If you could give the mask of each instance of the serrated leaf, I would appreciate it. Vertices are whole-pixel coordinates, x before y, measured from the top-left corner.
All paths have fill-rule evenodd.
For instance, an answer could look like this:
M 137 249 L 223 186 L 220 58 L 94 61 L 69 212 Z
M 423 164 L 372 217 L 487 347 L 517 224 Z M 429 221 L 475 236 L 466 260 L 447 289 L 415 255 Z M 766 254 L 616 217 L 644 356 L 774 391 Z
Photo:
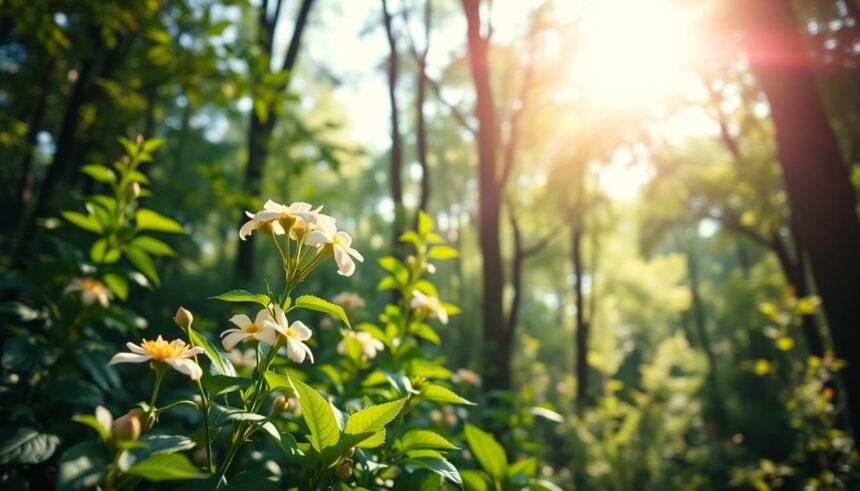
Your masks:
M 471 450 L 476 459 L 484 470 L 500 481 L 504 480 L 507 476 L 508 464 L 507 457 L 503 447 L 495 439 L 492 435 L 480 429 L 473 425 L 465 423 L 465 436 Z
M 86 215 L 82 213 L 74 211 L 63 211 L 61 214 L 66 220 L 80 228 L 91 232 L 100 233 L 103 229 L 96 217 L 92 215 Z
M 208 298 L 229 302 L 248 302 L 257 303 L 267 307 L 271 302 L 269 296 L 262 294 L 256 294 L 240 289 L 237 289 L 215 296 Z
M 116 175 L 112 170 L 105 166 L 98 164 L 89 164 L 81 167 L 81 172 L 100 182 L 108 183 L 112 183 L 116 182 Z
M 328 401 L 313 388 L 294 378 L 289 378 L 299 400 L 303 417 L 310 431 L 308 439 L 312 446 L 320 455 L 326 465 L 337 459 L 340 454 L 340 432 L 335 415 Z
M 206 479 L 208 475 L 199 471 L 190 461 L 185 455 L 178 453 L 158 453 L 150 456 L 143 460 L 138 462 L 125 472 L 128 474 L 140 477 L 148 480 L 157 482 L 162 481 L 188 479 Z
M 372 436 L 377 432 L 383 429 L 383 427 L 397 417 L 406 402 L 408 398 L 403 398 L 397 400 L 381 404 L 371 406 L 363 409 L 351 415 L 345 425 L 344 432 L 348 437 L 347 445 L 352 446 Z
M 148 253 L 159 256 L 174 256 L 176 253 L 169 245 L 162 241 L 152 237 L 146 236 L 138 236 L 131 241 L 131 245 L 138 247 Z
M 371 436 L 365 439 L 354 445 L 357 448 L 361 448 L 370 449 L 379 447 L 385 443 L 386 435 L 386 431 L 387 430 L 383 429 L 378 431 Z
M 337 305 L 315 296 L 309 295 L 305 295 L 297 298 L 292 308 L 301 308 L 326 313 L 335 317 L 342 321 L 347 327 L 352 328 L 344 310 L 341 306 Z
M 0 464 L 35 464 L 45 461 L 53 455 L 60 441 L 59 436 L 43 433 L 30 428 L 17 428 L 10 431 L 4 431 L 0 439 Z
M 405 452 L 410 450 L 427 449 L 436 449 L 449 450 L 458 448 L 440 435 L 431 431 L 419 429 L 411 429 L 398 440 L 397 445 L 400 451 Z
M 176 233 L 182 233 L 183 229 L 182 225 L 172 219 L 150 209 L 139 209 L 135 215 L 135 225 L 137 230 L 149 230 Z

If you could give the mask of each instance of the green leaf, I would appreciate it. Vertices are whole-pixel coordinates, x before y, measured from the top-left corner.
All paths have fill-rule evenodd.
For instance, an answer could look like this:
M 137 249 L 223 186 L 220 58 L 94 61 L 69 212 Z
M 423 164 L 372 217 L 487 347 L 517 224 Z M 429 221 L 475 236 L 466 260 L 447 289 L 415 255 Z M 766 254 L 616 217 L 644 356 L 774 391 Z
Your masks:
M 289 390 L 292 394 L 293 388 L 290 379 L 286 376 L 269 371 L 267 371 L 264 376 L 271 390 Z
M 466 439 L 473 454 L 484 470 L 500 481 L 504 480 L 507 476 L 507 458 L 504 449 L 495 439 L 492 435 L 466 422 L 465 427 L 465 433 Z
M 208 375 L 204 374 L 202 381 L 205 388 L 212 396 L 222 395 L 240 389 L 245 390 L 253 384 L 253 380 L 247 378 L 226 376 L 227 375 Z
M 491 479 L 485 472 L 479 470 L 467 469 L 462 471 L 461 472 L 461 476 L 464 482 L 466 490 L 471 491 L 490 491 L 492 486 Z
M 165 138 L 161 137 L 152 138 L 145 140 L 142 144 L 142 151 L 147 153 L 151 153 L 160 147 L 166 142 Z
M 82 213 L 74 211 L 63 211 L 61 214 L 66 220 L 80 228 L 91 232 L 100 233 L 104 229 L 94 215 L 85 215 Z
M 186 436 L 176 435 L 155 435 L 151 434 L 142 436 L 137 442 L 140 446 L 123 452 L 119 460 L 119 468 L 124 472 L 153 455 L 173 453 L 191 449 L 196 445 L 194 441 Z
M 67 491 L 83 489 L 92 489 L 104 481 L 110 461 L 105 446 L 98 442 L 91 441 L 76 444 L 63 454 L 58 463 L 57 484 L 57 491 Z
M 18 428 L 4 431 L 0 437 L 0 464 L 35 464 L 45 461 L 53 455 L 60 441 L 56 435 L 42 433 L 32 428 Z
M 396 290 L 400 288 L 397 278 L 393 276 L 384 276 L 377 285 L 376 289 L 377 291 L 392 290 Z
M 176 233 L 182 233 L 183 229 L 182 225 L 170 218 L 149 209 L 139 209 L 135 216 L 136 230 L 149 230 Z
M 530 491 L 563 491 L 563 489 L 557 485 L 551 482 L 544 480 L 537 479 L 533 479 L 526 484 L 526 488 Z
M 191 345 L 202 347 L 205 353 L 210 360 L 213 374 L 218 375 L 223 375 L 231 377 L 237 377 L 238 375 L 231 362 L 225 357 L 210 343 L 208 339 L 197 332 L 193 329 L 189 328 Z
M 159 286 L 160 282 L 155 266 L 150 256 L 143 250 L 130 244 L 129 244 L 124 250 L 126 257 L 134 264 L 136 268 L 154 283 Z
M 326 313 L 335 317 L 342 321 L 347 327 L 351 328 L 351 325 L 343 308 L 318 297 L 310 295 L 305 295 L 297 298 L 293 307 L 294 308 L 301 308 Z
M 96 241 L 92 246 L 90 250 L 90 257 L 93 262 L 107 264 L 112 264 L 119 260 L 121 256 L 121 250 L 114 248 L 109 248 L 106 240 L 102 238 Z
M 416 336 L 420 337 L 433 343 L 437 345 L 441 345 L 441 340 L 439 336 L 433 328 L 429 325 L 425 323 L 419 323 L 421 324 L 414 325 L 412 329 L 412 333 Z
M 351 415 L 347 421 L 344 429 L 344 433 L 349 436 L 347 445 L 352 446 L 370 437 L 375 433 L 383 429 L 383 427 L 397 417 L 406 402 L 409 398 L 403 398 L 393 401 L 368 407 L 357 412 Z
M 417 231 L 419 235 L 424 236 L 431 232 L 433 228 L 433 220 L 428 214 L 424 212 L 419 210 L 418 223 Z
M 365 439 L 354 445 L 357 448 L 361 448 L 370 449 L 379 447 L 385 443 L 386 435 L 386 431 L 387 430 L 383 429 L 378 431 L 371 436 Z
M 419 429 L 412 429 L 402 436 L 396 444 L 401 452 L 405 452 L 410 450 L 425 449 L 436 449 L 449 450 L 458 448 L 440 435 L 431 431 Z
M 116 182 L 116 175 L 110 168 L 97 164 L 89 164 L 81 167 L 81 172 L 100 182 L 108 183 L 112 183 Z
M 399 239 L 402 242 L 409 242 L 413 244 L 417 250 L 423 243 L 423 241 L 417 233 L 413 231 L 407 231 L 400 236 Z
M 447 403 L 469 405 L 474 405 L 476 404 L 463 398 L 452 391 L 442 386 L 434 384 L 427 384 L 420 393 L 426 400 L 443 403 Z
M 509 473 L 511 477 L 519 475 L 527 477 L 535 477 L 537 470 L 537 461 L 535 457 L 531 457 L 512 463 L 509 468 Z
M 458 471 L 448 460 L 425 457 L 421 458 L 409 459 L 406 462 L 429 470 L 439 475 L 448 480 L 460 489 L 463 489 L 463 481 Z
M 106 408 L 102 406 L 97 406 L 95 415 L 76 415 L 72 417 L 72 420 L 90 427 L 95 430 L 103 441 L 109 441 L 111 437 L 113 418 Z
M 308 439 L 312 446 L 320 455 L 326 465 L 337 459 L 340 454 L 340 431 L 334 411 L 328 401 L 313 388 L 294 378 L 289 378 L 299 400 L 303 417 L 310 431 Z
M 155 238 L 147 236 L 138 236 L 131 241 L 131 245 L 135 246 L 151 254 L 158 256 L 174 256 L 176 253 L 171 247 L 164 242 Z
M 162 481 L 186 479 L 206 479 L 208 475 L 199 471 L 189 460 L 185 455 L 178 453 L 157 453 L 135 464 L 125 472 L 128 474 L 133 475 L 152 481 Z
M 128 282 L 125 278 L 117 274 L 111 273 L 103 275 L 103 280 L 110 290 L 122 300 L 126 300 L 127 299 L 129 287 Z
M 446 260 L 455 258 L 459 256 L 458 252 L 455 248 L 448 246 L 442 245 L 431 247 L 428 253 L 427 258 L 433 260 Z
M 271 302 L 269 296 L 261 294 L 256 294 L 240 289 L 237 289 L 215 296 L 208 298 L 229 302 L 248 302 L 257 303 L 267 307 Z

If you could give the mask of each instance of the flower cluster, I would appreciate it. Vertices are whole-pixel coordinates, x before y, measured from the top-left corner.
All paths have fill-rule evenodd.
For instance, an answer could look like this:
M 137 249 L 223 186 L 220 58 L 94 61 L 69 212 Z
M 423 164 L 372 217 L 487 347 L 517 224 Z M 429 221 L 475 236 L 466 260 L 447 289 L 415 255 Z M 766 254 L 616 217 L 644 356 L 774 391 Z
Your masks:
M 222 344 L 226 351 L 231 351 L 241 341 L 257 341 L 275 347 L 282 341 L 286 346 L 288 358 L 296 363 L 302 363 L 307 356 L 313 364 L 313 355 L 310 349 L 304 342 L 311 338 L 312 333 L 308 327 L 300 321 L 289 323 L 283 310 L 276 306 L 271 306 L 272 312 L 268 309 L 261 309 L 253 322 L 247 315 L 242 314 L 234 315 L 230 320 L 237 328 L 228 329 L 222 333 Z
M 263 209 L 255 213 L 245 211 L 250 220 L 241 226 L 239 233 L 240 239 L 244 240 L 255 230 L 263 230 L 275 236 L 288 234 L 291 239 L 299 243 L 300 248 L 302 244 L 317 248 L 317 257 L 322 258 L 333 254 L 338 267 L 338 273 L 344 276 L 352 276 L 356 267 L 353 259 L 363 262 L 364 258 L 358 251 L 351 247 L 352 239 L 346 232 L 336 230 L 336 220 L 332 217 L 320 213 L 322 206 L 314 210 L 309 203 L 295 202 L 287 206 L 268 199 Z

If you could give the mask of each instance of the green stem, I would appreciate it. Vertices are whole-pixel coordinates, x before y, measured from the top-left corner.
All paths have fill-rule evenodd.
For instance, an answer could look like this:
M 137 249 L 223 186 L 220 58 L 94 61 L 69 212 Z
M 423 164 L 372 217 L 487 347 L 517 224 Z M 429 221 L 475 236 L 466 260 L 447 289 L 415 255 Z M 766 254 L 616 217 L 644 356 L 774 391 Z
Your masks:
M 196 402 L 189 400 L 182 400 L 170 404 L 166 406 L 157 409 L 157 412 L 160 414 L 182 405 L 189 405 L 195 408 L 201 408 Z
M 234 458 L 241 444 L 242 439 L 238 439 L 234 441 L 226 456 L 224 460 L 219 467 L 219 473 L 216 485 L 216 489 L 220 489 L 225 478 L 226 473 Z
M 211 404 L 207 396 L 200 379 L 196 380 L 201 399 L 200 409 L 202 413 L 204 428 L 204 434 L 206 441 L 207 464 L 210 472 L 214 472 L 214 465 L 212 453 L 212 440 L 210 430 L 209 415 Z
M 167 369 L 161 362 L 156 362 L 155 365 L 156 377 L 151 399 L 149 404 L 150 408 L 155 409 L 155 406 L 160 386 Z

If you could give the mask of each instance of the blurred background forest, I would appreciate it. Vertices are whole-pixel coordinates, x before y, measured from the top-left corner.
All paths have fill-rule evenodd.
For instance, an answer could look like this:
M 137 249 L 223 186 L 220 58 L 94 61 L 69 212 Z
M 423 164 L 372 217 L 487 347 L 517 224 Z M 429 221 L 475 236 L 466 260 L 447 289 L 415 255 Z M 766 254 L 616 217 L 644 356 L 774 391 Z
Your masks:
M 345 291 L 360 295 L 357 317 L 379 311 L 392 296 L 376 288 L 385 273 L 376 262 L 388 254 L 406 255 L 396 238 L 416 224 L 419 209 L 433 217 L 444 240 L 461 251 L 458 259 L 439 264 L 433 276 L 441 298 L 463 309 L 438 331 L 448 367 L 460 367 L 471 397 L 509 451 L 539 456 L 541 474 L 565 489 L 859 489 L 854 437 L 860 430 L 860 241 L 856 191 L 860 183 L 860 4 L 854 0 L 597 0 L 591 1 L 441 0 L 151 0 L 121 1 L 3 0 L 0 6 L 0 198 L 4 385 L 37 375 L 32 346 L 16 341 L 41 314 L 22 301 L 33 281 L 67 282 L 73 275 L 46 258 L 63 256 L 86 235 L 60 216 L 104 185 L 83 166 L 117 160 L 126 152 L 117 138 L 162 138 L 148 171 L 151 194 L 147 206 L 182 223 L 183 233 L 164 239 L 177 253 L 148 259 L 159 277 L 137 275 L 108 287 L 127 300 L 105 329 L 167 325 L 180 303 L 213 328 L 227 318 L 225 307 L 207 299 L 228 284 L 264 291 L 263 274 L 280 266 L 236 233 L 246 210 L 258 210 L 266 199 L 322 204 L 354 238 L 365 259 L 350 282 L 329 268 L 310 281 L 320 296 L 330 299 Z M 81 381 L 65 403 L 69 412 L 92 409 L 111 386 Z M 4 420 L 15 420 L 4 401 Z

